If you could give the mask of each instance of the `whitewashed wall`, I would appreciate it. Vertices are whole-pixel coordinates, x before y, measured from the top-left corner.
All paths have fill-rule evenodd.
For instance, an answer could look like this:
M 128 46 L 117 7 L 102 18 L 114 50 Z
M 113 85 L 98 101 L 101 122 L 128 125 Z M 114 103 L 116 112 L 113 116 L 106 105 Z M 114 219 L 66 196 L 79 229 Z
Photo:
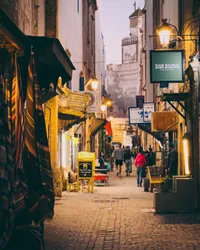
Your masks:
M 163 18 L 167 18 L 167 22 L 168 22 L 174 25 L 178 28 L 178 0 L 165 0 L 163 4 Z M 171 83 L 173 84 L 169 84 L 169 90 L 168 88 L 167 92 L 178 92 L 179 84 Z
M 127 117 L 127 110 L 129 106 L 135 106 L 136 104 L 136 95 L 139 95 L 140 83 L 140 69 L 139 62 L 135 62 L 137 63 L 128 63 L 116 65 L 117 64 L 111 64 L 107 66 L 107 89 L 108 93 L 110 93 L 113 100 L 113 115 L 116 117 Z
M 150 50 L 154 49 L 153 48 L 153 38 L 151 38 L 149 37 L 153 35 L 153 0 L 146 0 L 145 8 L 146 10 L 146 20 L 144 20 L 143 25 L 144 25 L 145 39 L 146 42 L 144 48 L 146 50 L 146 54 L 144 58 L 145 61 L 147 62 L 142 64 L 145 65 L 144 72 L 145 76 L 144 74 L 146 85 L 145 87 L 146 91 L 146 102 L 152 102 L 153 100 L 153 84 L 150 83 Z
M 106 84 L 105 83 L 105 52 L 104 41 L 102 32 L 101 27 L 100 17 L 101 7 L 101 1 L 97 1 L 98 7 L 98 9 L 95 14 L 95 62 L 96 60 L 95 66 L 96 76 L 99 80 L 99 83 L 97 91 L 97 105 L 96 112 L 99 113 L 101 112 L 100 108 L 101 104 L 101 93 L 102 85 Z
M 64 48 L 69 50 L 71 54 L 71 58 L 70 58 L 76 69 L 73 73 L 72 78 L 72 90 L 74 91 L 78 91 L 79 89 L 79 79 L 80 73 L 82 70 L 83 53 L 82 50 L 82 28 L 83 30 L 82 23 L 82 1 L 80 0 L 58 0 L 58 4 L 57 21 L 58 23 L 57 28 L 58 26 L 57 36 L 61 43 Z

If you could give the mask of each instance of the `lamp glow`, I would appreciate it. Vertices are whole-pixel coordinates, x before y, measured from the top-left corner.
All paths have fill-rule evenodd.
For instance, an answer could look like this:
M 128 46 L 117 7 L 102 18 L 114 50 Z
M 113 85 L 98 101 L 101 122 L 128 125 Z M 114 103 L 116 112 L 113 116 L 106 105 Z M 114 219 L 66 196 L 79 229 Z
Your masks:
M 92 90 L 97 90 L 98 86 L 98 79 L 96 77 L 92 77 L 91 82 L 91 86 Z
M 105 112 L 107 107 L 105 104 L 102 104 L 101 107 L 100 107 L 102 112 Z
M 185 174 L 188 175 L 190 174 L 190 145 L 191 137 L 189 132 L 186 132 L 183 137 L 182 139 L 183 141 L 183 152 L 184 158 L 185 170 Z
M 62 133 L 62 147 L 61 145 L 62 150 L 61 154 L 62 158 L 62 164 L 61 164 L 63 168 L 66 168 L 67 163 L 66 160 L 66 135 L 63 131 Z
M 165 46 L 169 45 L 170 39 L 170 31 L 166 30 L 161 31 L 159 32 L 160 40 L 161 45 Z
M 172 34 L 172 25 L 168 23 L 167 24 L 167 19 L 162 19 L 162 24 L 157 30 L 157 34 L 158 34 L 160 38 L 160 42 L 163 47 L 165 47 L 169 45 L 170 41 L 170 37 Z
M 112 104 L 112 100 L 108 100 L 106 103 L 107 106 L 111 106 Z

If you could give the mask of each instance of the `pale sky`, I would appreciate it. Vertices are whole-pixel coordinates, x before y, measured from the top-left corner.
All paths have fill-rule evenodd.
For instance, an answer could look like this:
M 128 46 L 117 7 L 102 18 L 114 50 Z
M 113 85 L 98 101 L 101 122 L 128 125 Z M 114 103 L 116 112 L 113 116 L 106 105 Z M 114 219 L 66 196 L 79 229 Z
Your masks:
M 134 12 L 134 8 L 133 3 L 136 1 L 136 8 L 140 7 L 142 9 L 144 6 L 144 0 L 103 0 L 99 0 L 100 4 L 101 29 L 104 37 L 105 46 L 106 54 L 106 64 L 113 63 L 121 63 L 121 39 L 129 35 L 129 16 Z

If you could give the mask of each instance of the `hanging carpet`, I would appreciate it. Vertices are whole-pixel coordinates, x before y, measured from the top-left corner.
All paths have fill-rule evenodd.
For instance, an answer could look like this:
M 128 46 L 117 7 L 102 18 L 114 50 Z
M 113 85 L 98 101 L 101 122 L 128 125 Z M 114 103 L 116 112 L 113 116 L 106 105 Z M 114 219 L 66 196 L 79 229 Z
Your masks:
M 3 74 L 4 73 L 0 72 L 0 249 L 3 249 L 10 237 L 12 232 L 14 220 L 14 178 L 15 172 L 13 159 L 12 154 L 11 139 L 8 126 L 8 120 L 6 100 L 5 93 L 5 83 L 3 78 Z
M 30 57 L 30 61 L 28 69 L 28 81 L 27 86 L 25 122 L 25 136 L 24 159 L 24 167 L 28 183 L 29 191 L 27 206 L 29 210 L 32 220 L 36 223 L 45 218 L 52 218 L 54 211 L 54 201 L 53 182 L 53 178 L 50 161 L 50 156 L 47 137 L 46 132 L 44 114 L 39 100 L 40 96 L 40 92 L 34 59 L 34 54 L 32 53 Z

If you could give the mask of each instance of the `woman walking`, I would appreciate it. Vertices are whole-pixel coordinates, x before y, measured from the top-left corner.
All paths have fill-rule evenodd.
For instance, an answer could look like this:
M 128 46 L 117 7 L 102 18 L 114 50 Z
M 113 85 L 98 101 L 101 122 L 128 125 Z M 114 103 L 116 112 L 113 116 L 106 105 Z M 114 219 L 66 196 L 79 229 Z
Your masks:
M 135 165 L 137 169 L 137 183 L 138 187 L 142 187 L 142 180 L 144 168 L 146 164 L 146 159 L 143 153 L 143 150 L 141 146 L 139 149 L 139 152 L 136 157 L 135 161 Z
M 124 153 L 124 160 L 126 167 L 126 171 L 125 169 L 126 175 L 126 176 L 130 176 L 130 173 L 132 173 L 132 159 L 131 161 L 132 154 L 129 146 L 127 146 Z

